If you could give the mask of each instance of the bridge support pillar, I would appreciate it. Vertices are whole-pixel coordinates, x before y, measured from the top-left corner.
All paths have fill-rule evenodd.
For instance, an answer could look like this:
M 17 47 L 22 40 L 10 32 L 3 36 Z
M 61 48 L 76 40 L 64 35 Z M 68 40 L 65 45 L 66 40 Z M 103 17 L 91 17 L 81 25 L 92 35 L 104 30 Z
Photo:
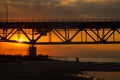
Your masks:
M 29 47 L 29 51 L 28 54 L 29 52 L 29 57 L 33 57 L 32 58 L 36 57 L 36 51 L 37 53 L 36 49 L 37 50 L 35 45 L 30 45 Z

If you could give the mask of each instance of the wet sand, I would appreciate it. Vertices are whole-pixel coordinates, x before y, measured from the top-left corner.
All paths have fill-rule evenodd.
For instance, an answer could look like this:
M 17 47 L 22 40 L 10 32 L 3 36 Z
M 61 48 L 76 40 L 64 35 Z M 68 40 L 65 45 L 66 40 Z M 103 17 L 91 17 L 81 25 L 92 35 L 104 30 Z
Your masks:
M 5 63 L 0 63 L 0 80 L 80 80 L 82 79 L 78 79 L 72 76 L 75 74 L 81 73 L 79 74 L 81 74 L 82 71 L 120 71 L 119 66 L 120 68 L 120 64 L 116 63 L 94 63 L 74 62 L 58 61 L 24 61 L 22 62 L 17 62 L 11 63 L 13 62 Z

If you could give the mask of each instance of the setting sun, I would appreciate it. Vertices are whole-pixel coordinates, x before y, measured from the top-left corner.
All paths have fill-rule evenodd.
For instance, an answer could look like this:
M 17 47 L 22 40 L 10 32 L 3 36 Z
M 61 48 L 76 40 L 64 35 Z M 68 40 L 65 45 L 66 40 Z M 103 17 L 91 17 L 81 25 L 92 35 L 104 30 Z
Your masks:
M 21 38 L 17 41 L 20 42 L 26 41 L 22 38 Z

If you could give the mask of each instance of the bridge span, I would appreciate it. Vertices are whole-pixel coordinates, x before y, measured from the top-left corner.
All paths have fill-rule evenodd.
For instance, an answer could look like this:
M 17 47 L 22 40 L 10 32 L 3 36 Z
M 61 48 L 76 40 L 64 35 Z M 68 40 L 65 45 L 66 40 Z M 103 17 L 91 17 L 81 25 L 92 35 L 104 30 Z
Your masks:
M 11 20 L 7 21 L 1 20 L 0 23 L 0 42 L 10 42 L 19 43 L 30 44 L 29 53 L 30 56 L 35 56 L 36 54 L 36 49 L 35 45 L 39 44 L 43 45 L 48 44 L 46 45 L 55 44 L 119 44 L 120 42 L 120 20 L 105 19 L 93 20 L 87 20 L 89 19 L 84 20 L 80 19 L 82 20 L 30 20 Z M 24 35 L 25 40 L 21 41 L 19 41 Z M 13 38 L 16 36 L 16 39 Z

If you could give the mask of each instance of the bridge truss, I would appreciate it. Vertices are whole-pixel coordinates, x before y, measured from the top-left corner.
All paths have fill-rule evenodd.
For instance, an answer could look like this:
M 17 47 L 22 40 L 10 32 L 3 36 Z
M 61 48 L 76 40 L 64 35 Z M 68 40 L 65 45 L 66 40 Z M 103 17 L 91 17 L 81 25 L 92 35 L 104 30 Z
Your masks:
M 47 45 L 52 44 L 116 44 L 120 43 L 120 20 L 56 20 L 58 21 L 53 20 L 49 21 L 51 20 L 42 21 L 38 20 L 39 21 L 10 21 L 6 22 L 2 21 L 0 23 L 0 41 L 3 42 L 10 42 L 19 43 L 30 44 L 29 54 L 32 56 L 35 56 L 36 54 L 36 49 L 35 45 L 40 44 L 42 45 L 49 44 Z M 22 41 L 18 41 L 22 38 L 20 37 L 24 37 L 24 40 Z

